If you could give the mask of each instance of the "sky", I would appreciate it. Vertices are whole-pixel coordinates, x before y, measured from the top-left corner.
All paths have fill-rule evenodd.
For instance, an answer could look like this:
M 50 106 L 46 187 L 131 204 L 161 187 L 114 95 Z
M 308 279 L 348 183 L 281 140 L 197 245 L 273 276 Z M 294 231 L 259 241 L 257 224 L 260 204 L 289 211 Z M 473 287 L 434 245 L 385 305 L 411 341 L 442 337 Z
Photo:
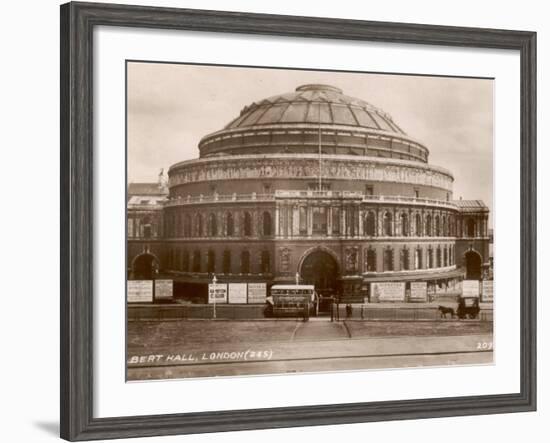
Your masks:
M 239 67 L 129 62 L 128 67 L 128 182 L 155 182 L 162 167 L 166 172 L 173 163 L 199 157 L 198 144 L 203 136 L 221 129 L 238 115 L 243 107 L 264 98 L 294 91 L 300 85 L 310 83 L 324 83 L 339 87 L 347 95 L 362 99 L 390 114 L 395 122 L 410 136 L 424 144 L 430 151 L 428 163 L 446 168 L 453 174 L 455 180 L 453 186 L 455 199 L 482 199 L 493 213 L 493 80 L 388 74 L 357 73 Z

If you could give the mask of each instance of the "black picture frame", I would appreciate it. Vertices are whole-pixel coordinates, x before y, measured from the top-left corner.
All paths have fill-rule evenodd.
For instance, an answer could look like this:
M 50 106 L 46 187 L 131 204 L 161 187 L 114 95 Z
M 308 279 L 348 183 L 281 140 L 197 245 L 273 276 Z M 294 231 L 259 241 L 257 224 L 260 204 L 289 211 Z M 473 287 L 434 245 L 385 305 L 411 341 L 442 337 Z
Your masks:
M 532 32 L 319 18 L 89 3 L 68 3 L 61 6 L 61 113 L 60 117 L 61 149 L 60 213 L 61 223 L 61 342 L 61 390 L 60 395 L 61 437 L 69 441 L 228 431 L 410 419 L 532 411 L 536 410 L 536 33 Z M 99 25 L 129 27 L 222 32 L 315 38 L 355 40 L 478 48 L 509 49 L 519 51 L 521 67 L 521 142 L 520 151 L 521 221 L 520 312 L 521 330 L 520 393 L 329 405 L 140 416 L 93 418 L 93 209 L 92 79 L 93 29 Z

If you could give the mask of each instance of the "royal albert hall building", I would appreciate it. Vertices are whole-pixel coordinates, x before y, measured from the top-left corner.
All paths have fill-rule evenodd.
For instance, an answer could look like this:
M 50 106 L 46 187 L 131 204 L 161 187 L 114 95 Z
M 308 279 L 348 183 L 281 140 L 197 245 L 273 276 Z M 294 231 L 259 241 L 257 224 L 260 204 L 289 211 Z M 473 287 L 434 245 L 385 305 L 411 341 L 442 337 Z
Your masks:
M 481 279 L 489 264 L 488 208 L 481 200 L 453 200 L 453 174 L 444 168 L 429 164 L 429 149 L 403 131 L 390 115 L 361 99 L 348 96 L 335 86 L 311 84 L 297 87 L 295 91 L 264 99 L 245 106 L 237 117 L 220 130 L 202 138 L 199 144 L 200 158 L 174 164 L 169 168 L 167 195 L 150 206 L 138 196 L 136 205 L 128 204 L 128 278 L 151 278 L 151 272 L 174 279 L 175 296 L 191 293 L 204 295 L 214 275 L 219 282 L 266 282 L 268 286 L 277 283 L 313 283 L 320 293 L 355 300 L 371 299 L 370 282 L 428 282 L 428 288 L 435 293 L 451 292 L 462 279 Z

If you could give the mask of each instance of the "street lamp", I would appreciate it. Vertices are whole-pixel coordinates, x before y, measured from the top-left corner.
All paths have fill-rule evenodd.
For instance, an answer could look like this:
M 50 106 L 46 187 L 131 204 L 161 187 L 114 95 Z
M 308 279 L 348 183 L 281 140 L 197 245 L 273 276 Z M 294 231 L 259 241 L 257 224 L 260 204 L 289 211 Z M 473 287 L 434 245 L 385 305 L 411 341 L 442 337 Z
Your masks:
M 217 278 L 215 274 L 214 273 L 212 281 L 213 289 L 213 318 L 216 319 L 216 290 Z

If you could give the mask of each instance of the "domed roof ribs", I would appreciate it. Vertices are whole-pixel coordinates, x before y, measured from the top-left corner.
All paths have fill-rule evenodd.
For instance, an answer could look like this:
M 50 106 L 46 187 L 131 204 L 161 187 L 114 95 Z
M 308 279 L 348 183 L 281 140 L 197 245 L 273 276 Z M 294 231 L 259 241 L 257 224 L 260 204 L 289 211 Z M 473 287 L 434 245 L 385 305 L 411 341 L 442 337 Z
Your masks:
M 241 126 L 251 126 L 257 123 L 272 107 L 270 106 L 257 106 L 259 107 L 255 110 L 250 114 L 249 114 L 248 118 L 244 120 L 241 122 Z
M 335 122 L 334 113 L 332 108 L 332 104 L 330 102 L 327 104 L 329 111 L 332 125 L 333 124 L 337 123 Z M 320 125 L 320 122 L 319 123 Z
M 279 117 L 278 123 L 280 123 L 283 119 L 285 114 L 292 104 L 293 103 L 289 101 L 286 106 L 282 113 L 281 114 L 280 119 Z
M 368 112 L 366 108 L 364 111 L 370 118 L 376 126 L 376 128 L 381 130 L 382 129 L 379 123 L 375 117 L 369 112 Z M 375 114 L 374 112 L 373 114 Z
M 361 126 L 358 119 L 352 106 L 348 106 L 349 109 L 351 114 L 353 117 L 357 125 L 357 126 Z

